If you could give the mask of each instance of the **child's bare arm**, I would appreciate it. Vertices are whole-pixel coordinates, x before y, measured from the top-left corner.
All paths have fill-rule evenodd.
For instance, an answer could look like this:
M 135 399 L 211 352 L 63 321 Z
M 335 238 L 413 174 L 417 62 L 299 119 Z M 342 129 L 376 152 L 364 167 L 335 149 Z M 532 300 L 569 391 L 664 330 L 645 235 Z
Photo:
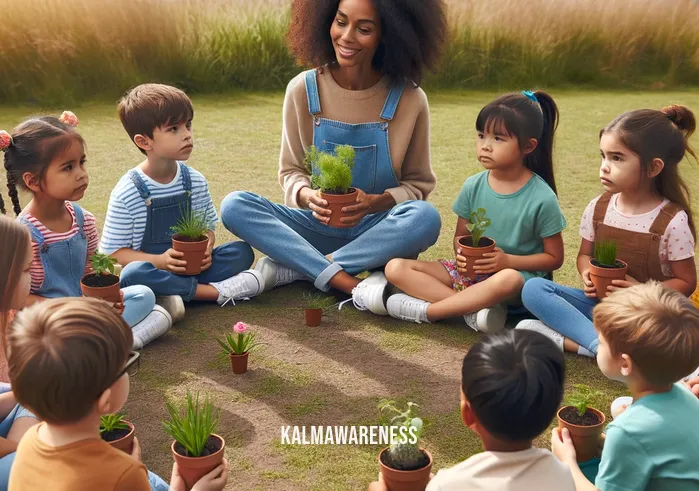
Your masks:
M 151 254 L 127 248 L 122 248 L 110 254 L 123 266 L 136 261 L 143 261 L 152 263 L 157 268 L 163 270 L 167 270 L 177 274 L 185 273 L 186 269 L 186 261 L 181 260 L 184 254 L 171 248 L 162 254 Z
M 691 257 L 686 259 L 678 261 L 670 261 L 673 279 L 672 278 L 663 282 L 663 285 L 678 291 L 686 296 L 691 296 L 695 290 L 697 285 L 697 275 L 694 257 Z
M 508 267 L 520 271 L 553 271 L 558 269 L 562 266 L 564 258 L 564 246 L 561 232 L 552 236 L 543 239 L 544 252 L 525 256 L 512 255 L 508 255 Z

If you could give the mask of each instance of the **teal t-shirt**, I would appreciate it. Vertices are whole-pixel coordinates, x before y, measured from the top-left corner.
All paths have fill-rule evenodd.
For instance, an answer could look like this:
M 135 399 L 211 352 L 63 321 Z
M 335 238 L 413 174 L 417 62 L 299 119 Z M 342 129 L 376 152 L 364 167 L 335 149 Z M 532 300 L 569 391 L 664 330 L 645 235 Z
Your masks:
M 596 487 L 602 491 L 699 491 L 699 481 L 699 399 L 680 384 L 675 384 L 671 390 L 665 393 L 648 395 L 635 402 L 606 428 L 606 436 L 599 469 L 595 482 Z
M 536 174 L 521 188 L 514 193 L 506 195 L 496 193 L 490 186 L 488 182 L 489 171 L 484 171 L 467 178 L 453 206 L 453 211 L 459 216 L 468 220 L 471 212 L 481 208 L 486 209 L 486 217 L 491 218 L 491 224 L 484 234 L 494 240 L 498 246 L 507 254 L 525 256 L 544 252 L 543 239 L 561 232 L 565 228 L 566 223 L 556 195 L 546 182 Z M 525 281 L 533 277 L 544 277 L 547 272 L 537 272 L 521 271 Z

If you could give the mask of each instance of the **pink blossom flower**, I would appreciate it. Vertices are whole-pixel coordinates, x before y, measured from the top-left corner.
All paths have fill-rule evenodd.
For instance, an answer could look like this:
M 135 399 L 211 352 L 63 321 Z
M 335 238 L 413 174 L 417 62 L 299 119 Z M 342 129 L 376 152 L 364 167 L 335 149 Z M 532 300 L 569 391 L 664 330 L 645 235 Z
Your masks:
M 3 130 L 1 131 L 0 132 L 0 150 L 4 150 L 6 149 L 11 145 L 12 141 L 11 135 L 7 132 Z
M 78 118 L 77 117 L 73 112 L 69 111 L 65 111 L 60 115 L 59 120 L 63 123 L 72 126 L 78 126 L 79 122 Z
M 242 334 L 248 331 L 248 327 L 244 322 L 239 322 L 235 324 L 233 328 L 234 332 L 238 334 Z

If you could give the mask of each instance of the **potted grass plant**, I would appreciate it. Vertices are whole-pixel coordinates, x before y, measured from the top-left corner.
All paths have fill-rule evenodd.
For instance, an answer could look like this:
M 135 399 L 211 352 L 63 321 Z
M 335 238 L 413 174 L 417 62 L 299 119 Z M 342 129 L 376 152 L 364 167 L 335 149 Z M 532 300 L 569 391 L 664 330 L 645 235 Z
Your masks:
M 476 275 L 474 271 L 475 266 L 474 262 L 479 259 L 482 259 L 484 254 L 493 251 L 496 245 L 495 240 L 484 236 L 485 231 L 491 224 L 491 220 L 485 216 L 487 211 L 483 208 L 479 208 L 475 211 L 470 213 L 469 222 L 467 225 L 470 235 L 458 237 L 458 244 L 461 249 L 461 255 L 467 258 L 466 271 L 465 276 L 469 278 L 474 279 Z
M 335 154 L 322 152 L 312 145 L 306 155 L 305 160 L 306 166 L 311 176 L 311 188 L 320 190 L 321 197 L 326 200 L 331 213 L 328 225 L 337 228 L 348 228 L 352 226 L 341 222 L 340 219 L 347 215 L 342 212 L 343 207 L 356 203 L 358 194 L 357 190 L 351 187 L 352 179 L 352 171 L 355 159 L 355 151 L 350 145 L 340 145 L 335 148 Z
M 257 348 L 259 344 L 255 339 L 254 333 L 249 332 L 249 328 L 244 322 L 238 322 L 233 327 L 233 333 L 227 332 L 223 340 L 216 338 L 217 341 L 222 348 L 221 355 L 229 358 L 230 360 L 233 372 L 237 374 L 244 374 L 247 370 L 249 352 Z
M 593 458 L 598 454 L 601 435 L 606 418 L 602 412 L 591 406 L 599 404 L 603 394 L 599 391 L 592 390 L 589 386 L 582 384 L 575 384 L 575 390 L 566 399 L 566 404 L 557 412 L 558 427 L 568 429 L 574 446 L 576 450 L 576 457 L 578 462 L 584 462 Z
M 304 293 L 304 300 L 306 305 L 305 312 L 305 318 L 306 326 L 311 327 L 316 327 L 320 325 L 324 310 L 334 303 L 334 297 L 329 297 L 319 293 Z
M 182 211 L 181 217 L 174 226 L 171 227 L 173 249 L 184 254 L 183 260 L 187 263 L 184 275 L 196 275 L 201 273 L 201 265 L 206 253 L 208 245 L 208 238 L 206 234 L 209 230 L 209 226 L 204 213 L 194 212 L 190 206 Z
M 424 491 L 429 481 L 432 464 L 432 456 L 428 451 L 420 447 L 420 437 L 424 423 L 416 414 L 417 404 L 408 401 L 406 410 L 398 408 L 395 402 L 390 400 L 381 400 L 378 407 L 381 412 L 388 411 L 395 414 L 390 421 L 390 426 L 397 426 L 402 429 L 395 441 L 388 447 L 380 451 L 378 459 L 381 473 L 389 491 Z
M 90 259 L 92 272 L 84 275 L 80 282 L 81 288 L 83 295 L 88 297 L 99 298 L 111 303 L 117 303 L 121 301 L 120 284 L 120 279 L 115 273 L 116 259 L 99 252 L 95 252 Z
M 185 407 L 177 407 L 170 400 L 166 404 L 170 419 L 163 423 L 164 429 L 174 440 L 171 446 L 172 455 L 178 466 L 180 474 L 185 482 L 187 489 L 191 489 L 198 480 L 220 464 L 224 456 L 225 440 L 216 433 L 220 415 L 220 411 L 214 412 L 214 406 L 207 394 L 201 402 L 199 392 L 194 396 L 187 390 Z
M 124 415 L 119 412 L 114 414 L 102 415 L 100 418 L 100 437 L 111 446 L 127 453 L 131 454 L 135 430 L 134 425 L 128 421 L 124 420 Z
M 613 241 L 601 241 L 595 242 L 594 251 L 594 257 L 589 260 L 589 269 L 590 279 L 595 287 L 597 297 L 600 301 L 608 295 L 608 288 L 614 280 L 624 280 L 627 274 L 628 266 L 625 262 L 617 259 L 617 244 Z

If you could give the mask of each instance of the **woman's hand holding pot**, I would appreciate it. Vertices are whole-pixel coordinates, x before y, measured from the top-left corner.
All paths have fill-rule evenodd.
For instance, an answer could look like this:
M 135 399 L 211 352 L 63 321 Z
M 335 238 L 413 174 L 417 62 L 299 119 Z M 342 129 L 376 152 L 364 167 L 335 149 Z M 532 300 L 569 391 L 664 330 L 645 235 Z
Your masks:
M 299 190 L 298 201 L 301 208 L 312 210 L 314 218 L 322 223 L 327 224 L 330 218 L 331 210 L 327 208 L 328 204 L 327 201 L 320 197 L 319 191 L 306 187 Z

